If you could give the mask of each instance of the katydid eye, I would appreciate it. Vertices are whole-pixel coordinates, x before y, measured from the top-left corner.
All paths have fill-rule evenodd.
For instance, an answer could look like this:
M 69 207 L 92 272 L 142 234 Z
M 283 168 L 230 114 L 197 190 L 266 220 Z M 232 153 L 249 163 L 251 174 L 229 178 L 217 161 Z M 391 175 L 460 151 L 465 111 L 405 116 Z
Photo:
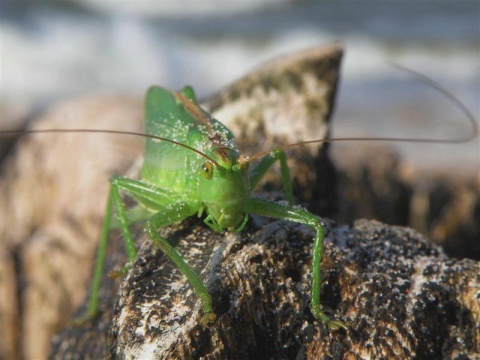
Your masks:
M 205 162 L 201 167 L 201 172 L 205 179 L 211 179 L 213 175 L 213 164 L 210 162 Z

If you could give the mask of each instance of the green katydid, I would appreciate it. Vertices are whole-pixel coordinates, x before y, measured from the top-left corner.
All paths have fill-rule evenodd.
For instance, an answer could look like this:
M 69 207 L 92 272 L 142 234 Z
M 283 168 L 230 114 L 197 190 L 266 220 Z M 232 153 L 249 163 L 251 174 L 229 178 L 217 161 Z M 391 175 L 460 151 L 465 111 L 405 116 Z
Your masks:
M 187 87 L 178 93 L 154 86 L 148 91 L 145 104 L 145 134 L 103 130 L 71 130 L 55 129 L 20 132 L 85 132 L 89 133 L 104 132 L 146 137 L 144 160 L 140 181 L 117 176 L 112 177 L 106 212 L 92 284 L 87 316 L 94 316 L 98 310 L 98 295 L 113 211 L 117 214 L 121 231 L 122 231 L 130 264 L 137 254 L 129 228 L 130 216 L 134 212 L 137 219 L 145 219 L 146 234 L 176 265 L 186 277 L 202 301 L 204 314 L 200 322 L 207 323 L 215 320 L 214 304 L 211 297 L 201 280 L 165 238 L 156 233 L 159 228 L 178 222 L 196 214 L 200 216 L 205 215 L 205 223 L 215 231 L 241 231 L 248 220 L 248 213 L 292 221 L 312 227 L 316 233 L 313 246 L 312 285 L 310 304 L 313 315 L 332 329 L 348 328 L 342 321 L 332 320 L 322 311 L 320 301 L 321 279 L 321 265 L 323 253 L 324 226 L 319 218 L 305 210 L 293 206 L 293 196 L 284 150 L 291 147 L 329 141 L 360 140 L 377 140 L 452 143 L 464 142 L 476 137 L 478 132 L 474 118 L 459 101 L 430 80 L 421 77 L 455 102 L 472 122 L 475 131 L 467 137 L 451 140 L 435 139 L 365 138 L 321 139 L 292 144 L 257 154 L 249 158 L 244 157 L 237 148 L 231 131 L 204 111 L 198 104 L 192 89 Z M 280 164 L 283 185 L 288 205 L 282 204 L 253 197 L 252 194 L 265 173 L 277 160 Z M 119 191 L 126 192 L 137 201 L 138 206 L 127 212 Z M 249 170 L 249 163 L 255 159 L 260 159 L 258 165 Z
M 119 194 L 119 190 L 127 191 L 138 202 L 148 218 L 145 226 L 148 237 L 170 258 L 186 277 L 202 301 L 204 312 L 201 322 L 211 322 L 215 317 L 211 296 L 202 282 L 167 240 L 158 235 L 157 229 L 183 220 L 189 216 L 206 214 L 205 223 L 215 231 L 241 231 L 247 222 L 249 213 L 290 220 L 312 226 L 316 231 L 313 262 L 314 274 L 311 303 L 312 312 L 317 318 L 333 327 L 346 326 L 337 321 L 331 321 L 320 308 L 320 267 L 323 250 L 323 226 L 320 220 L 308 212 L 291 206 L 293 199 L 289 174 L 284 152 L 277 150 L 264 157 L 249 174 L 248 169 L 249 160 L 241 155 L 235 144 L 233 134 L 220 122 L 212 118 L 199 107 L 192 89 L 187 87 L 178 93 L 157 87 L 153 87 L 147 92 L 145 112 L 146 132 L 159 138 L 146 138 L 145 155 L 140 181 L 113 176 L 96 269 L 93 281 L 89 312 L 92 316 L 97 310 L 97 297 L 112 209 L 117 211 L 130 262 L 134 260 L 136 253 L 128 227 L 128 216 Z M 284 188 L 290 207 L 250 196 L 252 192 L 270 166 L 278 159 L 280 163 Z

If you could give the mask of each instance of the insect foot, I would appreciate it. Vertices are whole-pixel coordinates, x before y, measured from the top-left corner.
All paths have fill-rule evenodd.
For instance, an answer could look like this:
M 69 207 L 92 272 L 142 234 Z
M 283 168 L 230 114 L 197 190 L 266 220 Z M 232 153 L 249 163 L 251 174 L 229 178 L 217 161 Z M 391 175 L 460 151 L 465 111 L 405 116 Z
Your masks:
M 199 322 L 201 325 L 206 326 L 211 324 L 215 321 L 217 317 L 215 313 L 211 312 L 209 313 L 207 313 L 202 316 Z
M 128 272 L 131 266 L 131 264 L 128 264 L 120 268 L 112 270 L 108 272 L 108 277 L 112 279 L 120 278 L 125 276 Z
M 98 314 L 97 312 L 85 311 L 85 312 L 71 319 L 71 324 L 75 327 L 81 327 L 92 321 Z
M 312 314 L 313 314 L 316 319 L 324 323 L 329 329 L 329 330 L 336 331 L 340 330 L 341 329 L 346 330 L 350 329 L 348 325 L 341 321 L 335 320 L 331 320 L 329 316 L 328 316 L 318 307 L 311 307 Z

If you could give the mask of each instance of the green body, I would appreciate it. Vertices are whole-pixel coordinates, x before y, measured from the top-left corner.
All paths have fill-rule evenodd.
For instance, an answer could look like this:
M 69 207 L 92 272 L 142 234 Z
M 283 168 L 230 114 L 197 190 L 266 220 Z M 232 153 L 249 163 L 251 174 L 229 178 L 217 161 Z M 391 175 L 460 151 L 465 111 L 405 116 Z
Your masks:
M 146 139 L 144 159 L 140 181 L 116 176 L 111 179 L 111 187 L 92 285 L 91 296 L 87 317 L 95 315 L 98 309 L 98 294 L 113 209 L 117 214 L 129 257 L 128 267 L 137 254 L 128 226 L 132 219 L 129 215 L 134 212 L 127 212 L 120 196 L 120 191 L 128 192 L 140 204 L 136 209 L 146 221 L 145 229 L 148 236 L 180 269 L 201 299 L 204 309 L 203 324 L 215 320 L 212 299 L 203 283 L 167 240 L 158 235 L 158 229 L 183 220 L 192 215 L 204 216 L 206 224 L 216 231 L 242 231 L 249 213 L 297 222 L 310 226 L 316 231 L 313 245 L 311 310 L 314 316 L 334 329 L 346 327 L 342 322 L 330 320 L 320 308 L 321 262 L 323 250 L 324 226 L 317 217 L 304 210 L 291 206 L 293 200 L 289 173 L 283 151 L 274 151 L 264 156 L 257 166 L 249 171 L 248 162 L 240 153 L 236 146 L 232 132 L 199 107 L 192 89 L 187 87 L 179 93 L 158 87 L 151 87 L 147 93 L 145 105 L 145 134 L 161 137 Z M 252 192 L 271 165 L 278 159 L 280 163 L 283 183 L 286 197 L 290 205 L 284 205 L 253 197 Z
M 142 181 L 172 193 L 172 200 L 188 203 L 191 208 L 201 212 L 206 210 L 211 220 L 217 223 L 221 219 L 220 228 L 230 228 L 238 224 L 244 216 L 245 202 L 249 196 L 249 181 L 246 167 L 231 168 L 239 161 L 240 153 L 235 144 L 233 134 L 220 122 L 212 118 L 198 106 L 194 100 L 181 93 L 177 93 L 153 86 L 147 94 L 146 105 L 146 133 L 173 140 L 198 150 L 222 165 L 211 178 L 207 179 L 202 174 L 202 167 L 207 160 L 188 149 L 164 141 L 153 139 L 146 139 L 144 162 L 141 175 Z M 139 198 L 139 203 L 155 211 L 161 210 L 166 204 L 148 203 Z M 222 218 L 218 212 L 224 213 Z

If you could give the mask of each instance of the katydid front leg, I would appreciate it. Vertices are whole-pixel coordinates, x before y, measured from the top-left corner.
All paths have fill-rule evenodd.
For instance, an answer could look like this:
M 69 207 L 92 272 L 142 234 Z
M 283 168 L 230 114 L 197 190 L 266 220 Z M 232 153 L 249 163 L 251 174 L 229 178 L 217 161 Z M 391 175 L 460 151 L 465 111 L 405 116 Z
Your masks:
M 73 322 L 77 324 L 82 324 L 95 316 L 98 312 L 99 300 L 99 292 L 101 284 L 102 275 L 107 249 L 109 235 L 111 228 L 111 224 L 114 208 L 119 219 L 119 227 L 121 228 L 125 245 L 127 250 L 128 260 L 126 268 L 132 263 L 136 255 L 136 251 L 132 237 L 128 226 L 128 222 L 125 207 L 119 193 L 119 189 L 122 188 L 122 184 L 127 184 L 129 179 L 114 176 L 111 180 L 111 184 L 103 223 L 101 235 L 96 258 L 90 292 L 90 298 L 86 312 L 75 318 Z
M 320 309 L 321 271 L 321 265 L 323 254 L 324 225 L 318 218 L 307 211 L 292 207 L 293 201 L 291 182 L 288 166 L 287 167 L 285 152 L 278 150 L 265 156 L 257 166 L 250 173 L 251 192 L 255 188 L 268 169 L 278 160 L 280 163 L 281 175 L 285 194 L 290 206 L 284 206 L 273 202 L 255 198 L 250 198 L 247 203 L 247 212 L 263 216 L 292 221 L 310 226 L 316 231 L 313 249 L 312 270 L 312 279 L 311 310 L 315 318 L 327 324 L 331 329 L 336 330 L 340 328 L 347 329 L 346 325 L 339 321 L 332 320 Z
M 346 329 L 349 327 L 340 321 L 332 320 L 320 309 L 321 275 L 321 263 L 323 255 L 324 225 L 317 217 L 307 211 L 289 206 L 284 206 L 267 200 L 256 198 L 250 198 L 247 202 L 247 210 L 251 213 L 262 216 L 291 221 L 312 227 L 316 233 L 314 241 L 312 258 L 312 287 L 310 305 L 313 315 L 319 320 L 326 324 L 330 329 L 337 330 L 340 328 Z
M 277 150 L 263 157 L 256 167 L 252 169 L 249 175 L 250 187 L 250 193 L 252 193 L 258 184 L 265 174 L 269 169 L 277 160 L 280 162 L 280 166 L 282 182 L 286 198 L 289 203 L 289 205 L 293 205 L 293 196 L 290 173 L 286 161 L 286 156 L 283 150 Z
M 216 318 L 213 308 L 211 296 L 202 281 L 189 265 L 183 259 L 169 242 L 158 234 L 158 229 L 175 223 L 191 215 L 190 207 L 188 203 L 177 203 L 154 215 L 151 219 L 147 221 L 146 228 L 146 232 L 148 236 L 158 248 L 162 250 L 166 256 L 170 258 L 186 277 L 192 287 L 200 298 L 203 306 L 204 314 L 199 322 L 206 324 L 213 322 Z

